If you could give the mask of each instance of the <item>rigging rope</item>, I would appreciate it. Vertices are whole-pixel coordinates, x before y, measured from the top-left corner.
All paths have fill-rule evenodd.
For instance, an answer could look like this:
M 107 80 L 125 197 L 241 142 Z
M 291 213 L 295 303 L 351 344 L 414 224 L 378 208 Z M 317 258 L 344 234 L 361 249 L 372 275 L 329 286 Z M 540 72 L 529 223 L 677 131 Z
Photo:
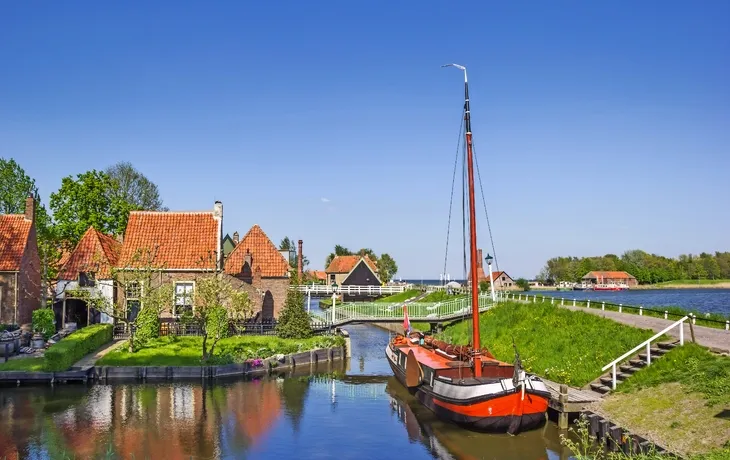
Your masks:
M 450 230 L 450 224 L 452 212 L 453 201 L 455 184 L 455 180 L 461 144 L 463 140 L 462 136 L 464 127 L 464 111 L 462 111 L 461 120 L 461 125 L 457 144 L 456 153 L 452 178 L 451 192 L 449 208 L 448 222 L 447 227 L 446 244 L 443 275 L 444 285 L 446 280 L 447 266 L 448 253 Z
M 499 272 L 499 265 L 495 247 L 492 234 L 490 222 L 487 210 L 485 194 L 484 194 L 480 171 L 477 158 L 475 144 L 472 138 L 472 152 L 477 172 L 480 188 L 486 220 L 491 244 L 492 251 L 496 268 Z

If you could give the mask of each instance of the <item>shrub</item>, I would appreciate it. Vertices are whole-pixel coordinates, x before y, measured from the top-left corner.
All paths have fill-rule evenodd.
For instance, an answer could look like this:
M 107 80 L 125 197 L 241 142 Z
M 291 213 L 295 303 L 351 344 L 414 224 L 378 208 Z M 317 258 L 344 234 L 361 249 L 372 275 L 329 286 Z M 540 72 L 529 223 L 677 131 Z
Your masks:
M 98 324 L 83 328 L 71 334 L 59 342 L 48 349 L 45 353 L 45 371 L 61 371 L 69 369 L 73 364 L 86 355 L 94 351 L 112 340 L 113 334 L 113 326 L 110 324 Z
M 143 308 L 138 315 L 135 322 L 136 328 L 134 336 L 134 348 L 136 349 L 146 344 L 150 340 L 159 337 L 160 320 L 157 310 L 153 308 Z
M 282 309 L 276 329 L 277 335 L 282 338 L 304 338 L 311 337 L 313 333 L 311 326 L 310 318 L 304 307 L 304 297 L 302 293 L 296 290 L 290 289 L 287 294 L 283 310 Z
M 38 332 L 42 334 L 45 340 L 46 340 L 55 334 L 56 330 L 55 325 L 55 318 L 53 310 L 46 308 L 41 308 L 32 312 L 32 327 L 34 332 Z
M 485 280 L 479 282 L 479 291 L 482 292 L 488 292 L 490 289 L 490 282 Z

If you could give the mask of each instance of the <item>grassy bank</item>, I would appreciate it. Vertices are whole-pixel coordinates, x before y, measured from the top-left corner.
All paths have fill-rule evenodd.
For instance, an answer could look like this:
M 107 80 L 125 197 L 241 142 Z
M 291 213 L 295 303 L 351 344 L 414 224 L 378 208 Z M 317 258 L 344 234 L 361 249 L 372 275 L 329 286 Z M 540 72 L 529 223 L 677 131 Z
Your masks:
M 289 354 L 319 348 L 324 348 L 344 345 L 343 337 L 319 336 L 306 339 L 283 339 L 271 336 L 238 336 L 223 339 L 217 344 L 214 356 L 207 364 L 223 365 L 233 363 L 240 363 L 250 359 L 264 359 L 279 354 Z M 156 338 L 133 354 L 122 348 L 111 352 L 95 363 L 100 366 L 201 366 L 202 338 L 189 336 L 181 337 L 169 337 Z
M 616 422 L 665 446 L 684 455 L 705 454 L 699 458 L 730 458 L 730 417 L 727 413 L 730 406 L 730 358 L 714 355 L 696 344 L 688 344 L 671 351 L 650 366 L 639 371 L 618 387 L 617 392 L 609 396 L 598 405 L 598 409 Z
M 527 370 L 557 382 L 582 387 L 602 374 L 601 367 L 653 335 L 653 331 L 643 330 L 620 324 L 608 319 L 578 311 L 571 311 L 546 302 L 528 303 L 506 302 L 480 315 L 481 343 L 498 359 L 510 362 L 514 361 L 513 337 L 517 345 L 522 361 Z M 470 343 L 471 321 L 464 321 L 446 328 L 439 337 L 453 343 Z
M 675 306 L 667 306 L 663 307 L 644 307 L 641 312 L 643 315 L 661 318 L 664 318 L 664 312 L 668 312 L 668 319 L 675 321 L 690 314 L 696 315 L 696 324 L 702 326 L 723 329 L 725 328 L 726 321 L 730 320 L 730 315 L 725 315 L 714 313 L 702 313 L 696 310 L 690 310 Z M 639 306 L 629 305 L 621 305 L 593 300 L 590 303 L 590 308 L 595 308 L 600 309 L 604 304 L 606 310 L 613 311 L 617 311 L 621 308 L 622 313 L 639 315 Z M 573 305 L 573 300 L 569 295 L 565 296 L 558 294 L 554 296 L 542 296 L 538 294 L 538 301 L 545 298 L 550 299 L 551 297 L 555 298 L 555 304 L 559 304 L 563 298 L 565 305 Z M 585 300 L 576 300 L 575 305 L 581 307 L 587 307 L 589 301 Z M 531 303 L 534 294 L 528 296 Z
M 406 290 L 406 291 L 377 299 L 375 302 L 382 303 L 395 303 L 404 302 L 409 299 L 417 296 L 421 294 L 421 290 Z
M 634 288 L 639 289 L 676 289 L 709 288 L 730 288 L 730 279 L 713 279 L 693 280 L 688 279 L 684 280 L 677 280 L 651 284 L 640 285 Z

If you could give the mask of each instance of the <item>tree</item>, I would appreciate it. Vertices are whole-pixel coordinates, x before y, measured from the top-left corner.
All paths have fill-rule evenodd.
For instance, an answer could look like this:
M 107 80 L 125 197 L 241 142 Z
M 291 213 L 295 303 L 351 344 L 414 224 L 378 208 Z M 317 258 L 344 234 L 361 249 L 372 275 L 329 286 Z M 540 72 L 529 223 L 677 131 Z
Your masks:
M 130 211 L 140 209 L 135 204 L 125 201 L 117 194 L 112 191 L 115 186 L 114 181 L 104 172 L 93 170 L 77 175 L 75 179 L 71 176 L 63 178 L 61 188 L 56 192 L 51 194 L 50 206 L 54 214 L 57 235 L 70 249 L 76 244 L 87 229 L 92 226 L 103 233 L 121 235 L 125 230 Z
M 171 283 L 158 283 L 165 268 L 155 262 L 158 248 L 147 250 L 139 250 L 132 256 L 130 266 L 136 268 L 110 268 L 113 290 L 121 294 L 115 299 L 109 300 L 96 288 L 65 291 L 66 295 L 86 301 L 89 306 L 123 324 L 129 333 L 128 349 L 131 354 L 149 339 L 157 336 L 159 327 L 159 317 L 163 310 L 169 307 L 173 298 L 173 288 Z M 98 259 L 94 258 L 83 271 L 98 272 L 100 268 Z
M 134 168 L 130 162 L 119 162 L 105 170 L 106 175 L 110 178 L 114 186 L 109 189 L 109 197 L 111 201 L 115 200 L 128 203 L 137 209 L 159 211 L 167 211 L 168 209 L 164 207 L 159 194 L 158 186 L 147 178 L 144 174 Z
M 296 246 L 293 239 L 290 239 L 288 236 L 281 240 L 279 247 L 280 250 L 287 250 L 293 252 L 294 257 L 289 261 L 291 269 L 298 269 L 298 264 L 297 257 L 298 255 Z M 309 261 L 307 257 L 303 255 L 302 261 L 303 268 L 309 266 Z
M 515 282 L 516 285 L 524 291 L 529 291 L 530 289 L 530 285 L 528 280 L 524 278 L 518 278 Z
M 396 263 L 394 259 L 387 253 L 383 253 L 377 261 L 378 272 L 378 276 L 380 280 L 386 283 L 390 281 L 397 272 L 398 268 Z
M 304 297 L 303 293 L 295 289 L 288 289 L 284 306 L 280 314 L 276 328 L 277 335 L 282 338 L 296 338 L 298 339 L 310 337 L 313 333 L 310 318 L 304 307 Z M 292 287 L 299 284 L 298 278 L 292 277 L 290 283 Z
M 378 261 L 378 257 L 372 249 L 368 248 L 363 248 L 359 250 L 357 254 L 364 257 L 364 256 L 368 256 L 372 261 L 376 262 Z
M 230 281 L 231 277 L 220 271 L 214 271 L 198 278 L 196 282 L 196 290 L 194 298 L 194 308 L 192 312 L 188 312 L 189 321 L 197 325 L 203 338 L 201 360 L 205 363 L 213 356 L 217 343 L 222 339 L 228 337 L 230 328 L 230 323 L 248 318 L 252 311 L 252 306 L 247 292 L 234 288 Z

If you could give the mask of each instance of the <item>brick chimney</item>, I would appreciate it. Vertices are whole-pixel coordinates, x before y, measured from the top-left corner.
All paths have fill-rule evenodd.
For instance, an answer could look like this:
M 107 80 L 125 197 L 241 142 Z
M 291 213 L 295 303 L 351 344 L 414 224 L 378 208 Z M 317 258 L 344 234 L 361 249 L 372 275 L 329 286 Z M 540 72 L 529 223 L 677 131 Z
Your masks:
M 483 254 L 482 249 L 478 249 L 478 266 L 479 268 L 483 268 Z
M 303 244 L 303 240 L 299 239 L 301 240 L 298 240 L 298 250 L 297 257 L 298 259 L 297 264 L 299 281 L 301 284 L 303 277 L 303 256 L 302 252 Z
M 260 286 L 261 284 L 261 267 L 257 266 L 255 270 L 254 269 L 252 284 L 254 286 Z
M 24 216 L 26 220 L 34 221 L 35 215 L 35 202 L 34 197 L 30 196 L 26 198 L 26 199 Z
M 217 222 L 217 234 L 216 257 L 216 270 L 223 270 L 224 265 L 223 252 L 222 241 L 223 243 L 223 237 L 222 233 L 223 229 L 223 206 L 221 201 L 215 201 L 213 215 L 214 213 L 214 218 Z
M 238 244 L 239 242 L 239 234 L 236 230 L 233 234 L 233 238 L 232 239 L 234 246 Z

